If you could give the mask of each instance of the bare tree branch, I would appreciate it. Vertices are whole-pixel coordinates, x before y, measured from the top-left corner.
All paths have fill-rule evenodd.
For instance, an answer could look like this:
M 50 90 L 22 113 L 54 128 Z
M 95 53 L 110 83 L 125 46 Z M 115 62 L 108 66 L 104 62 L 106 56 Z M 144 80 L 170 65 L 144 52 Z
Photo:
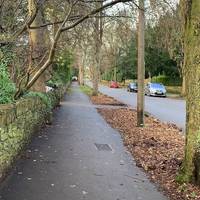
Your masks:
M 75 27 L 87 19 L 91 17 L 90 16 L 94 15 L 99 12 L 118 3 L 123 2 L 129 2 L 132 0 L 115 0 L 105 4 L 102 6 L 96 9 L 95 9 L 84 16 L 71 25 L 65 27 L 66 22 L 70 19 L 70 17 L 73 8 L 78 1 L 78 0 L 70 6 L 70 9 L 64 20 L 60 26 L 57 31 L 53 42 L 50 49 L 48 58 L 46 61 L 34 75 L 31 79 L 23 89 L 23 90 L 20 87 L 15 95 L 15 98 L 17 98 L 21 96 L 23 91 L 26 91 L 30 89 L 38 78 L 42 75 L 45 70 L 51 65 L 54 57 L 57 44 L 60 37 L 61 33 L 71 29 Z M 28 75 L 29 77 L 29 74 Z
M 122 2 L 129 2 L 132 0 L 117 0 L 113 1 L 103 5 L 103 6 L 92 11 L 86 15 L 84 16 L 76 22 L 73 24 L 67 27 L 62 28 L 62 32 L 70 29 L 73 28 L 82 22 L 89 18 L 90 18 L 90 16 L 95 14 L 103 10 L 116 4 Z

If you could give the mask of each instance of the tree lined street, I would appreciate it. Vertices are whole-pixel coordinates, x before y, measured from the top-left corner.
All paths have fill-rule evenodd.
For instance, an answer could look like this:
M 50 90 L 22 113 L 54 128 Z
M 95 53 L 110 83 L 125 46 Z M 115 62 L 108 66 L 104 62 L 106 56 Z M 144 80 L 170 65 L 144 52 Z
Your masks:
M 145 111 L 149 113 L 160 120 L 164 122 L 172 123 L 176 125 L 180 128 L 184 130 L 185 130 L 185 117 L 186 111 L 185 104 L 185 100 L 174 99 L 168 98 L 162 98 L 145 96 Z M 136 109 L 137 103 L 137 93 L 133 93 L 127 92 L 127 90 L 123 88 L 115 89 L 113 89 L 103 85 L 99 85 L 99 91 L 104 94 L 111 96 L 120 101 Z M 91 85 L 88 81 L 87 84 L 91 86 Z

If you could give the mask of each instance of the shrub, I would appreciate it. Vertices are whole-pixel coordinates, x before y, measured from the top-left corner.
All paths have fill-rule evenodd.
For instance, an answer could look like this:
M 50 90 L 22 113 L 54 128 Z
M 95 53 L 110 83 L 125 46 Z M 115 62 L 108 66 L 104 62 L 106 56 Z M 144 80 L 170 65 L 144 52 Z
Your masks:
M 162 75 L 158 75 L 160 76 L 156 76 L 152 78 L 152 82 L 156 82 L 161 83 L 166 86 L 180 86 L 181 84 L 181 78 L 179 77 L 174 78 L 173 76 L 173 78 L 168 76 Z
M 56 57 L 52 66 L 53 66 L 53 71 L 52 75 L 53 75 L 51 79 L 48 81 L 47 85 L 50 86 L 57 86 L 57 87 L 61 85 L 66 84 L 70 81 L 71 77 L 71 66 L 73 62 L 73 57 L 71 53 L 67 50 L 64 50 L 63 52 Z
M 48 94 L 40 92 L 33 92 L 31 91 L 27 93 L 24 97 L 39 97 L 42 101 L 47 107 L 47 108 L 49 112 L 52 108 L 52 104 L 51 99 L 48 95 Z
M 7 66 L 6 63 L 0 63 L 0 104 L 4 104 L 13 102 L 14 100 L 15 86 L 13 82 L 11 80 L 9 76 L 9 74 L 7 70 Z

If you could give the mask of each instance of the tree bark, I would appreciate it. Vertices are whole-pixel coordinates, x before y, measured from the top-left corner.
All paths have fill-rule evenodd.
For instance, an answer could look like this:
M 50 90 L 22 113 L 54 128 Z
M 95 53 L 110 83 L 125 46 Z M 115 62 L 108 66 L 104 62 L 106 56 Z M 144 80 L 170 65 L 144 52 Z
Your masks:
M 80 85 L 84 85 L 84 77 L 83 79 L 84 75 L 84 72 L 83 65 L 80 65 L 79 68 L 79 83 Z
M 98 90 L 99 78 L 101 63 L 101 56 L 102 38 L 103 33 L 102 24 L 102 16 L 101 18 L 102 12 L 98 13 L 99 17 L 96 17 L 95 20 L 95 61 L 94 68 L 93 73 L 94 71 L 93 78 L 93 95 L 98 95 Z M 103 5 L 103 1 L 101 2 L 96 2 L 96 7 L 97 9 Z
M 113 79 L 116 83 L 117 79 L 117 67 L 115 65 L 114 70 L 114 75 Z
M 144 76 L 145 72 L 144 55 L 144 31 L 145 21 L 144 4 L 144 0 L 140 0 L 139 3 L 139 12 L 138 31 L 138 69 L 137 74 L 138 84 L 137 103 L 137 125 L 141 127 L 142 126 L 144 126 Z
M 184 56 L 185 52 L 184 53 L 185 49 L 185 44 L 186 32 L 188 12 L 188 5 L 189 5 L 187 1 L 184 0 L 180 0 L 179 5 L 180 3 L 180 7 L 181 23 L 182 21 L 181 26 L 181 37 L 182 35 L 181 44 L 181 49 L 183 52 L 182 51 L 183 59 L 182 61 L 181 59 L 180 65 L 182 77 L 182 81 L 181 96 L 185 96 L 186 94 L 186 77 L 185 70 L 186 60 L 186 56 Z
M 45 28 L 40 28 L 42 29 L 29 29 L 29 33 L 30 53 L 29 66 L 30 70 L 33 66 L 37 66 L 39 64 L 47 49 L 46 40 L 47 42 L 47 36 L 45 30 Z M 46 91 L 45 84 L 46 78 L 45 73 L 43 73 L 34 84 L 31 89 L 31 90 L 40 92 L 44 92 Z M 42 6 L 38 6 L 38 10 L 37 15 L 31 25 L 32 26 L 39 26 L 44 23 L 43 22 L 42 9 L 43 9 Z M 35 0 L 30 0 L 28 1 L 29 15 L 32 16 L 32 11 L 35 10 L 36 5 L 37 7 Z
M 83 53 L 84 55 L 83 51 L 81 56 L 81 52 L 79 55 L 78 60 L 79 76 L 79 83 L 80 85 L 84 85 L 84 59 L 83 55 L 84 57 Z
M 148 74 L 149 78 L 148 76 L 149 81 L 150 83 L 152 79 L 151 75 L 151 72 L 149 70 Z
M 73 8 L 77 2 L 77 1 L 71 4 L 70 10 L 63 21 L 60 23 L 63 23 L 59 26 L 58 31 L 57 31 L 48 53 L 48 57 L 44 64 L 41 64 L 41 67 L 36 66 L 37 70 L 30 80 L 27 80 L 27 84 L 24 86 L 22 86 L 22 82 L 19 83 L 17 90 L 14 96 L 15 99 L 17 99 L 21 96 L 32 87 L 41 75 L 49 68 L 52 63 L 55 53 L 57 44 L 60 37 L 61 33 L 69 30 L 72 29 L 89 18 L 93 15 L 100 12 L 106 8 L 114 5 L 121 2 L 127 2 L 131 0 L 116 0 L 103 4 L 103 2 L 104 1 L 100 2 L 102 6 L 89 12 L 75 22 L 67 26 L 66 23 L 70 16 Z M 22 32 L 27 29 L 32 22 L 35 18 L 35 17 L 37 13 L 36 11 L 34 14 L 28 22 L 23 28 Z M 27 79 L 29 76 L 28 72 L 22 77 L 22 81 Z M 28 0 L 29 6 L 29 12 L 31 12 L 31 4 L 29 4 L 35 1 L 33 0 Z M 101 38 L 103 33 L 102 28 L 101 28 L 100 34 Z M 33 26 L 36 27 L 41 28 L 43 27 L 37 26 Z M 102 27 L 102 23 L 101 22 L 101 27 Z
M 185 13 L 187 16 L 186 20 L 185 33 L 185 50 L 184 48 L 185 61 L 186 87 L 186 137 L 185 156 L 181 170 L 178 180 L 182 182 L 194 182 L 200 186 L 200 22 L 200 0 L 193 0 L 191 1 L 185 1 L 186 7 Z
M 186 78 L 184 74 L 182 77 L 182 83 L 181 92 L 181 96 L 183 96 L 183 98 L 186 94 Z

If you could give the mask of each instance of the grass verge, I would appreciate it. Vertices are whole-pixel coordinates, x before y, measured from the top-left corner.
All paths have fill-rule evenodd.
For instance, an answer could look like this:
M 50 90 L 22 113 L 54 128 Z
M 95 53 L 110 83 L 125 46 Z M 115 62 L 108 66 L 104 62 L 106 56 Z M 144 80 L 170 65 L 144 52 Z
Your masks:
M 89 96 L 93 96 L 92 95 L 93 92 L 91 87 L 84 85 L 85 86 L 80 86 L 81 91 L 87 95 Z
M 118 101 L 112 97 L 105 95 L 99 92 L 97 96 L 95 96 L 92 94 L 93 92 L 91 87 L 87 86 L 80 86 L 81 91 L 90 97 L 90 101 L 91 100 L 93 104 L 100 105 L 105 105 L 120 106 L 127 106 L 123 103 Z
M 168 93 L 181 95 L 181 87 L 179 86 L 166 86 L 167 91 Z

